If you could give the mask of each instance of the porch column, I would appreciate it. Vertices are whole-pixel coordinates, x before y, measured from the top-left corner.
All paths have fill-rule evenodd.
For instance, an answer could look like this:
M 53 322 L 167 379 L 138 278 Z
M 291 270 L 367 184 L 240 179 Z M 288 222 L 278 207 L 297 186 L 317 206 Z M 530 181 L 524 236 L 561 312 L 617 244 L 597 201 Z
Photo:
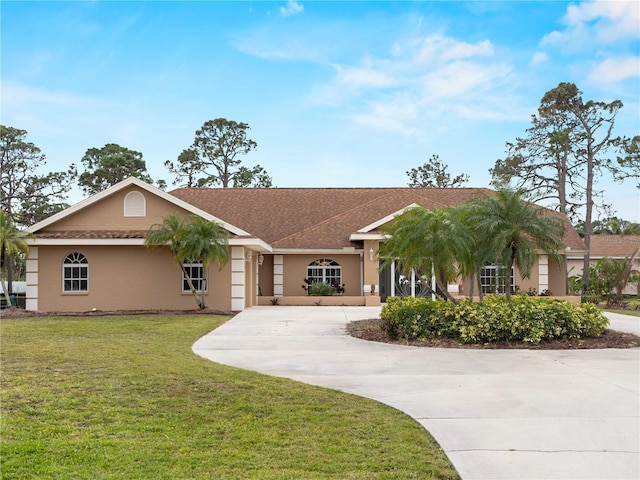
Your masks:
M 25 309 L 28 311 L 38 311 L 38 247 L 31 246 L 29 251 L 29 255 L 26 261 L 26 302 Z
M 549 289 L 549 269 L 548 271 L 549 264 L 549 260 L 547 255 L 538 255 L 538 294 L 540 294 L 544 291 Z
M 273 255 L 273 291 L 274 297 L 283 297 L 283 255 Z
M 374 240 L 364 240 L 364 251 L 362 256 L 363 272 L 363 279 L 362 294 L 365 298 L 365 305 L 370 306 L 375 306 L 380 305 L 379 264 L 379 260 L 377 253 L 379 242 Z
M 245 256 L 245 251 L 244 247 L 231 247 L 231 311 L 242 311 L 245 307 L 245 267 L 246 263 Z

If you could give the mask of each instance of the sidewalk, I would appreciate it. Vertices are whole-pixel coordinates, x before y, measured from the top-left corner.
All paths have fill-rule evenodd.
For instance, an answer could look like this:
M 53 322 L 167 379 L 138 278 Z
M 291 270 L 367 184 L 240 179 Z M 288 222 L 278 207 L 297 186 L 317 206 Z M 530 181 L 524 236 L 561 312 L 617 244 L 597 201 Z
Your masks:
M 373 343 L 353 338 L 344 333 L 348 321 L 378 317 L 379 307 L 278 307 L 250 308 L 193 344 L 194 352 L 213 361 L 335 389 L 374 399 L 404 411 L 424 426 L 438 441 L 464 480 L 570 479 L 583 480 L 640 479 L 640 350 L 478 350 L 422 348 Z M 611 325 L 620 323 L 633 329 L 634 322 L 615 318 Z

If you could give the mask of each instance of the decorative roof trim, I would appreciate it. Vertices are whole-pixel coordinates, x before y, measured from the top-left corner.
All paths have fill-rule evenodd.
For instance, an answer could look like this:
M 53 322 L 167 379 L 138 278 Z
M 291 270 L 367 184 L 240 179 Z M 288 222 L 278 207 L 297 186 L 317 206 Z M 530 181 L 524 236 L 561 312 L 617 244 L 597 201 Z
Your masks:
M 251 234 L 222 220 L 176 197 L 141 180 L 134 177 L 130 177 L 98 193 L 79 202 L 74 205 L 39 222 L 26 229 L 27 232 L 34 233 L 59 221 L 74 213 L 84 209 L 115 193 L 131 186 L 136 186 L 173 204 L 205 219 L 219 224 L 226 230 L 235 235 L 246 236 Z
M 258 238 L 252 237 L 250 238 L 232 238 L 228 240 L 229 246 L 243 246 L 252 250 L 264 252 L 272 252 L 273 250 L 272 246 Z
M 34 247 L 47 245 L 48 246 L 63 246 L 67 245 L 76 246 L 101 246 L 108 245 L 131 246 L 144 246 L 145 238 L 30 238 L 25 239 L 27 244 Z
M 374 240 L 382 241 L 388 237 L 388 235 L 381 233 L 361 233 L 357 232 L 351 234 L 349 238 L 350 241 Z
M 102 246 L 106 245 L 119 246 L 144 246 L 145 242 L 145 238 L 39 238 L 26 238 L 26 243 L 30 246 L 63 246 L 67 245 L 80 246 Z M 258 238 L 252 237 L 248 238 L 229 238 L 227 243 L 231 246 L 243 246 L 258 251 L 271 252 L 273 249 L 269 244 Z
M 346 255 L 363 254 L 363 249 L 350 248 L 342 249 L 344 248 L 326 249 L 306 249 L 286 248 L 280 249 L 274 248 L 271 253 L 275 255 L 290 255 L 302 254 L 309 255 Z
M 420 206 L 416 203 L 413 203 L 387 216 L 380 219 L 373 223 L 362 228 L 358 230 L 358 233 L 366 233 L 376 229 L 381 226 L 391 221 L 396 217 L 403 214 L 408 210 Z

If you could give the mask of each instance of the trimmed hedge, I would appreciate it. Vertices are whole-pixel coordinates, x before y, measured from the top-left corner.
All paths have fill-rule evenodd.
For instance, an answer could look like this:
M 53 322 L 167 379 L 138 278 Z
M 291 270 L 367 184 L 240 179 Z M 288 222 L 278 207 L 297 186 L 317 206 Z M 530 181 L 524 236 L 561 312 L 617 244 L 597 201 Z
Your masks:
M 456 338 L 465 343 L 483 343 L 501 341 L 510 341 L 537 344 L 544 340 L 601 336 L 608 325 L 608 320 L 596 305 L 589 303 L 575 305 L 563 300 L 526 296 L 514 296 L 510 305 L 503 296 L 488 296 L 481 302 L 475 302 L 465 299 L 456 304 L 452 302 L 411 297 L 389 297 L 381 312 L 382 326 L 391 337 L 404 339 L 408 341 L 441 337 Z

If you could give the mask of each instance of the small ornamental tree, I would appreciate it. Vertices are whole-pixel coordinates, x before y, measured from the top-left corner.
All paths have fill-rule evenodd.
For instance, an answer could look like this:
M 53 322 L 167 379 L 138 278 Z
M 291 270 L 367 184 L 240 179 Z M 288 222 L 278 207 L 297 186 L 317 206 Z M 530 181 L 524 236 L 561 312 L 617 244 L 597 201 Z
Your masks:
M 205 309 L 205 298 L 208 280 L 208 265 L 214 261 L 220 268 L 229 260 L 229 249 L 227 237 L 227 233 L 222 226 L 198 216 L 193 215 L 186 221 L 177 214 L 171 214 L 164 218 L 163 222 L 152 226 L 145 241 L 145 246 L 152 248 L 158 248 L 168 246 L 176 263 L 180 266 L 182 272 L 200 309 Z M 185 263 L 201 263 L 203 270 L 203 280 L 200 290 L 196 289 Z
M 495 194 L 472 202 L 469 221 L 474 225 L 476 230 L 483 232 L 485 240 L 508 273 L 516 266 L 524 278 L 528 278 L 540 250 L 558 263 L 560 262 L 559 252 L 564 248 L 563 237 L 565 226 L 558 217 L 545 215 L 542 207 L 524 201 L 521 192 L 508 190 L 498 190 Z M 511 301 L 511 294 L 515 286 L 510 284 L 506 289 L 507 300 Z M 511 284 L 511 275 L 506 275 Z

